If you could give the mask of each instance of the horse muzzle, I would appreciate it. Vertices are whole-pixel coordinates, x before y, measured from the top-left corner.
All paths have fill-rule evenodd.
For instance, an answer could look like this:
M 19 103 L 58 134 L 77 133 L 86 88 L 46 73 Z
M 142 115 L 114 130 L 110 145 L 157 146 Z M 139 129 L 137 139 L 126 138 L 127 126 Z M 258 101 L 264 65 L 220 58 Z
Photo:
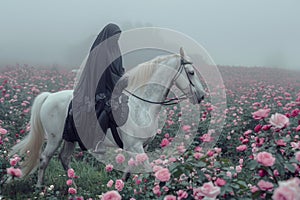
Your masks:
M 191 87 L 191 94 L 190 98 L 191 104 L 192 102 L 195 106 L 195 104 L 199 104 L 204 100 L 205 96 L 205 92 L 196 90 L 195 87 Z

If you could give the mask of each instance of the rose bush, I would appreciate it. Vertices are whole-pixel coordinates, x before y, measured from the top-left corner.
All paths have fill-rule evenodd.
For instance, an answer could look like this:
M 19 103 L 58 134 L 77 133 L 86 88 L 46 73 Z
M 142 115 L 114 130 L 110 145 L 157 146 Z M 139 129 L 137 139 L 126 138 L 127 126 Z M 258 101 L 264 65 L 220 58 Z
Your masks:
M 300 93 L 299 72 L 290 73 L 284 70 L 264 68 L 219 67 L 224 80 L 227 98 L 226 123 L 219 138 L 213 137 L 215 130 L 208 130 L 211 113 L 216 105 L 212 105 L 207 97 L 201 105 L 201 116 L 190 116 L 199 119 L 198 129 L 196 135 L 191 135 L 194 125 L 187 122 L 180 127 L 179 121 L 182 115 L 182 108 L 178 106 L 171 106 L 164 108 L 163 113 L 166 113 L 166 124 L 161 130 L 157 130 L 157 136 L 149 146 L 149 152 L 159 148 L 163 153 L 155 160 L 150 160 L 146 154 L 139 154 L 128 158 L 121 151 L 114 157 L 115 163 L 108 164 L 103 167 L 103 171 L 107 176 L 96 185 L 97 193 L 91 193 L 89 188 L 83 189 L 84 185 L 75 185 L 75 171 L 69 171 L 67 180 L 62 177 L 65 188 L 58 191 L 70 197 L 101 199 L 198 199 L 262 199 L 299 198 L 299 180 L 293 177 L 299 176 L 300 166 L 300 114 Z M 2 169 L 1 174 L 1 185 L 10 174 L 17 178 L 20 174 L 18 170 L 14 174 L 12 169 L 17 169 L 19 160 L 15 158 L 9 158 L 7 155 L 11 146 L 20 140 L 30 128 L 29 122 L 30 106 L 36 95 L 43 91 L 56 91 L 72 88 L 74 75 L 68 72 L 45 69 L 38 70 L 30 67 L 23 67 L 2 71 L 0 78 L 0 89 L 1 93 L 0 102 L 0 136 Z M 174 134 L 179 129 L 183 130 L 185 139 L 196 136 L 190 146 L 184 143 L 176 143 Z M 114 169 L 118 165 L 128 165 L 132 170 L 132 174 L 127 181 L 122 179 L 123 173 Z M 141 167 L 149 161 L 153 172 L 144 174 L 134 173 L 135 167 Z M 95 162 L 92 158 L 77 151 L 76 155 L 81 155 L 80 162 Z M 204 144 L 218 139 L 217 144 L 206 151 L 202 148 Z M 174 146 L 176 150 L 176 155 L 167 154 L 168 148 Z M 50 190 L 60 190 L 55 187 Z M 33 179 L 32 185 L 36 184 Z M 9 191 L 4 194 L 10 195 Z M 56 196 L 55 192 L 50 194 Z M 30 198 L 31 193 L 26 197 Z

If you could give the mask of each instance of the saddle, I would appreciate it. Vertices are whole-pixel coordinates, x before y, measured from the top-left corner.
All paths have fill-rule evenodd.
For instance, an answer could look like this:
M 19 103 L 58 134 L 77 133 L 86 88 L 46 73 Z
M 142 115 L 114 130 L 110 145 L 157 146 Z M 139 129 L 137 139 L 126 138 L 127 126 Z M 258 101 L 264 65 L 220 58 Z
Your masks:
M 69 142 L 78 142 L 79 146 L 80 146 L 81 150 L 86 151 L 87 149 L 82 142 L 79 136 L 76 128 L 75 125 L 73 117 L 72 106 L 72 101 L 71 101 L 68 108 L 68 113 L 65 122 L 63 134 L 63 139 Z
M 117 83 L 114 88 L 114 91 L 111 96 L 111 100 L 109 101 L 104 93 L 97 94 L 96 97 L 96 111 L 98 120 L 101 126 L 102 119 L 101 121 L 101 115 L 105 114 L 115 125 L 116 127 L 123 126 L 126 122 L 128 118 L 129 111 L 128 100 L 128 96 L 122 93 L 122 92 L 128 85 L 128 77 L 122 77 Z M 105 126 L 102 126 L 103 130 L 106 130 Z M 107 112 L 103 114 L 103 110 Z
M 123 143 L 121 139 L 118 134 L 117 127 L 122 126 L 126 123 L 128 117 L 129 111 L 128 100 L 128 96 L 122 93 L 123 89 L 128 86 L 128 80 L 126 77 L 121 79 L 115 87 L 115 91 L 111 98 L 111 102 L 105 100 L 105 95 L 101 94 L 96 95 L 96 105 L 95 107 L 99 124 L 106 134 L 108 128 L 110 128 L 114 139 L 117 145 L 121 148 L 123 148 Z M 80 139 L 74 123 L 72 109 L 72 101 L 71 101 L 68 108 L 68 114 L 65 123 L 63 135 L 63 139 L 69 142 L 78 142 L 80 147 L 83 151 L 87 150 L 86 148 Z

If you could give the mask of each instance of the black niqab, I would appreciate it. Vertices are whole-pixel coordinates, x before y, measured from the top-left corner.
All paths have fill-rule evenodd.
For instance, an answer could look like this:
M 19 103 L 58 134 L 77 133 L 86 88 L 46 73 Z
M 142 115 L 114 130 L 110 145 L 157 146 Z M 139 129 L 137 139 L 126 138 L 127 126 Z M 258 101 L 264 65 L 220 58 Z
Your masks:
M 87 149 L 95 149 L 98 143 L 104 140 L 105 134 L 98 122 L 97 117 L 102 110 L 97 108 L 95 113 L 96 97 L 99 94 L 105 94 L 105 101 L 108 102 L 115 86 L 118 81 L 124 74 L 124 69 L 122 65 L 122 58 L 118 43 L 121 31 L 117 25 L 113 24 L 106 25 L 97 37 L 91 48 L 88 58 L 73 93 L 73 99 L 72 104 L 74 121 L 78 134 L 84 145 Z
M 100 44 L 104 41 L 113 36 L 117 35 L 116 37 L 112 39 L 112 42 L 110 42 L 107 48 L 107 56 L 109 57 L 117 55 L 120 55 L 117 59 L 115 59 L 105 71 L 102 76 L 97 85 L 96 95 L 99 94 L 104 93 L 106 96 L 108 101 L 110 98 L 112 93 L 115 86 L 119 79 L 123 76 L 124 72 L 124 69 L 122 63 L 122 59 L 119 47 L 118 45 L 118 41 L 119 35 L 121 32 L 120 28 L 117 25 L 113 24 L 108 24 L 99 34 L 97 38 L 91 48 L 91 52 L 92 51 Z

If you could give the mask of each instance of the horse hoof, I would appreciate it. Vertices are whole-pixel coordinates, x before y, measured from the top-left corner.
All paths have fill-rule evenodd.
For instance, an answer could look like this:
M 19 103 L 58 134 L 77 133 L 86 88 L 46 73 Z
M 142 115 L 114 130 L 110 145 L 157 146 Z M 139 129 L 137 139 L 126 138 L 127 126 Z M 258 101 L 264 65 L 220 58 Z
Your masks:
M 43 185 L 39 183 L 38 182 L 35 186 L 36 189 L 39 190 L 43 188 Z
M 131 174 L 132 173 L 128 172 L 124 174 L 123 177 L 123 178 L 125 181 L 126 183 L 128 181 L 131 175 Z

